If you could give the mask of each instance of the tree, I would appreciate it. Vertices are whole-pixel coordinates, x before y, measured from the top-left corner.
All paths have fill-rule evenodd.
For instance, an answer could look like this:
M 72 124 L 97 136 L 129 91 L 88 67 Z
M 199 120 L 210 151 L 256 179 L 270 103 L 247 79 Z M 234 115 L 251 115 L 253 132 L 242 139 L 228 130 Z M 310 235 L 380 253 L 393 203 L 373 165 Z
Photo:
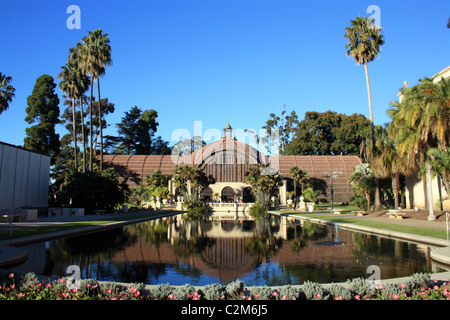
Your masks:
M 274 193 L 283 183 L 283 177 L 276 171 L 269 167 L 265 167 L 261 164 L 257 164 L 250 167 L 248 172 L 245 178 L 245 182 L 251 186 L 255 192 L 256 200 L 264 206 L 268 206 L 270 202 L 270 198 Z
M 31 94 L 27 99 L 28 106 L 26 110 L 27 115 L 25 119 L 29 124 L 37 122 L 39 123 L 26 129 L 26 136 L 24 140 L 24 148 L 48 155 L 52 158 L 51 164 L 54 163 L 55 156 L 59 153 L 60 147 L 59 135 L 55 131 L 55 125 L 59 123 L 59 104 L 60 100 L 55 92 L 56 85 L 53 78 L 49 75 L 45 74 L 38 78 Z
M 384 146 L 380 147 L 381 153 L 374 158 L 372 162 L 371 167 L 375 174 L 381 178 L 391 178 L 393 195 L 394 195 L 394 207 L 396 210 L 399 206 L 400 179 L 401 175 L 407 174 L 414 170 L 414 164 L 408 163 L 405 160 L 398 152 L 394 143 L 392 139 L 387 136 L 385 141 L 383 141 L 383 145 Z
M 201 192 L 209 185 L 210 181 L 206 175 L 201 167 L 195 168 L 185 165 L 186 166 L 181 166 L 176 169 L 173 175 L 173 179 L 175 184 L 175 187 L 179 189 L 183 195 L 184 199 L 190 201 L 198 201 Z
M 362 194 L 366 197 L 367 203 L 367 211 L 371 210 L 370 209 L 371 201 L 371 195 L 375 190 L 376 185 L 375 181 L 375 177 L 371 169 L 369 164 L 366 163 L 359 165 L 354 168 L 354 172 L 349 176 L 349 181 L 353 186 L 356 191 L 356 195 Z
M 89 31 L 87 36 L 82 39 L 82 43 L 77 45 L 78 56 L 80 60 L 80 66 L 84 73 L 90 77 L 91 81 L 90 88 L 91 88 L 90 97 L 90 108 L 89 106 L 90 119 L 90 170 L 92 170 L 93 164 L 93 135 L 92 131 L 93 119 L 93 112 L 92 108 L 93 98 L 93 87 L 94 81 L 97 81 L 98 87 L 98 100 L 101 101 L 100 94 L 100 90 L 99 77 L 105 73 L 105 66 L 110 66 L 112 62 L 111 57 L 111 48 L 109 44 L 109 39 L 107 34 L 103 34 L 102 30 L 98 29 L 93 32 Z M 102 168 L 103 141 L 101 141 L 100 153 L 101 153 L 100 165 Z M 99 123 L 100 134 L 102 137 L 102 125 Z M 99 108 L 99 117 L 101 122 L 101 111 Z
M 1 114 L 9 108 L 9 104 L 14 96 L 15 88 L 11 85 L 12 79 L 10 76 L 7 76 L 3 75 L 0 71 L 0 114 Z
M 301 169 L 297 167 L 292 167 L 290 170 L 290 175 L 294 181 L 294 198 L 297 194 L 297 190 L 296 188 L 298 183 L 300 183 L 302 187 L 302 194 L 304 193 L 305 187 L 309 180 L 308 176 L 306 171 Z
M 81 98 L 83 94 L 87 89 L 88 83 L 88 78 L 81 73 L 78 64 L 77 60 L 73 59 L 69 59 L 66 65 L 60 68 L 62 69 L 58 77 L 61 80 L 59 84 L 60 88 L 71 101 L 72 126 L 72 130 L 74 147 L 74 155 L 75 163 L 74 161 L 75 170 L 78 170 L 77 154 L 78 150 L 77 145 L 77 120 L 76 113 L 77 115 L 75 104 L 77 98 Z
M 356 63 L 364 65 L 365 71 L 368 96 L 370 117 L 372 137 L 372 145 L 375 146 L 374 127 L 370 84 L 367 64 L 375 59 L 379 55 L 381 47 L 384 43 L 383 35 L 381 34 L 382 28 L 373 24 L 373 19 L 361 17 L 358 17 L 351 21 L 351 26 L 346 28 L 345 36 L 348 40 L 346 46 L 347 52 L 347 56 L 351 56 L 355 59 Z M 374 207 L 374 211 L 382 209 L 378 185 L 377 187 Z
M 152 109 L 143 111 L 135 105 L 129 112 L 125 112 L 125 116 L 123 117 L 121 122 L 117 124 L 118 137 L 114 137 L 108 136 L 108 145 L 112 145 L 116 144 L 114 153 L 131 154 L 157 154 L 160 150 L 164 154 L 171 154 L 166 142 L 162 141 L 161 137 L 154 138 L 159 124 L 156 120 L 158 115 L 156 111 Z
M 287 111 L 284 109 L 281 113 L 280 117 L 272 113 L 268 116 L 270 117 L 262 128 L 266 130 L 266 135 L 261 138 L 261 142 L 268 144 L 273 144 L 279 140 L 279 147 L 282 154 L 286 154 L 286 147 L 289 143 L 298 123 L 298 117 L 293 110 L 289 115 L 285 115 Z M 275 139 L 275 141 L 271 140 Z
M 313 112 L 306 112 L 303 120 L 299 122 L 294 132 L 294 137 L 287 146 L 287 154 L 294 155 L 359 155 L 362 141 L 365 139 L 363 130 L 371 124 L 363 115 L 357 114 L 353 114 L 349 116 L 331 111 L 321 112 L 311 111 Z
M 437 82 L 432 79 L 425 78 L 420 80 L 418 84 L 412 87 L 404 86 L 400 91 L 402 98 L 400 102 L 391 102 L 391 108 L 387 111 L 392 120 L 390 124 L 392 138 L 400 155 L 406 163 L 414 164 L 414 170 L 411 170 L 411 174 L 418 174 L 425 165 L 427 161 L 434 160 L 434 156 L 429 154 L 428 151 L 435 148 L 442 152 L 447 152 L 450 141 L 450 106 L 447 101 L 450 101 L 450 81 L 443 79 Z M 424 197 L 427 198 L 425 174 L 421 176 L 424 181 Z

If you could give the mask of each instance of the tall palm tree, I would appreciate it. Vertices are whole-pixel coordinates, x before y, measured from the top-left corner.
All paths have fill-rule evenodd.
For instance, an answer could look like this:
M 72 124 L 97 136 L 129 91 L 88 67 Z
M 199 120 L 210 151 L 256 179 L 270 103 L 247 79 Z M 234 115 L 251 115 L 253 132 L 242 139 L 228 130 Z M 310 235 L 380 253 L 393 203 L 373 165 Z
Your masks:
M 73 68 L 75 67 L 74 62 L 69 60 L 67 64 L 61 68 L 62 70 L 58 76 L 59 79 L 61 80 L 59 84 L 60 89 L 66 94 L 67 98 L 71 99 L 72 105 L 71 104 L 72 112 L 72 121 L 74 148 L 74 163 L 75 171 L 78 171 L 77 140 L 76 124 L 75 99 L 75 94 L 74 92 L 77 85 L 77 80 L 74 74 Z
M 3 75 L 0 71 L 0 114 L 7 110 L 9 108 L 9 104 L 14 96 L 15 89 L 11 84 L 12 78 L 9 76 Z
M 84 93 L 89 89 L 90 79 L 84 72 L 81 61 L 81 44 L 79 43 L 74 47 L 69 50 L 69 56 L 67 65 L 69 66 L 69 69 L 73 75 L 76 84 L 73 88 L 74 92 L 74 97 L 79 100 L 80 109 L 81 127 L 81 140 L 83 147 L 83 162 L 82 171 L 86 173 L 86 139 L 84 117 L 85 119 L 84 110 Z
M 372 23 L 372 19 L 359 16 L 355 19 L 351 21 L 351 26 L 346 28 L 345 36 L 348 40 L 346 46 L 347 52 L 347 56 L 350 56 L 354 58 L 357 64 L 364 65 L 365 71 L 368 94 L 369 108 L 371 125 L 372 141 L 372 145 L 375 146 L 374 128 L 372 104 L 370 85 L 368 70 L 368 63 L 374 60 L 379 55 L 381 47 L 384 43 L 383 35 L 381 33 L 383 29 Z M 378 210 L 382 208 L 379 192 L 378 181 L 376 178 L 377 185 L 375 199 L 374 210 Z
M 82 39 L 83 42 L 81 47 L 82 56 L 81 54 L 82 66 L 85 73 L 91 77 L 91 85 L 90 104 L 89 108 L 90 112 L 90 137 L 91 135 L 90 144 L 90 167 L 92 171 L 93 160 L 92 151 L 93 153 L 92 116 L 93 85 L 95 80 L 97 82 L 99 109 L 99 124 L 101 141 L 100 144 L 100 168 L 102 171 L 103 163 L 103 131 L 101 105 L 100 86 L 99 77 L 105 73 L 105 67 L 112 65 L 111 54 L 111 50 L 110 41 L 107 34 L 103 34 L 102 30 L 98 29 L 93 32 L 89 31 L 87 36 Z

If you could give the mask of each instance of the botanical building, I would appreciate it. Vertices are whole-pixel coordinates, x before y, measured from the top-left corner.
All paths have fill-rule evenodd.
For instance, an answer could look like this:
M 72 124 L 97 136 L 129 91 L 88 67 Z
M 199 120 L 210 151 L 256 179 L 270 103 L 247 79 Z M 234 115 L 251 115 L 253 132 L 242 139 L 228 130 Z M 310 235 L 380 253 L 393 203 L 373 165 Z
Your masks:
M 251 186 L 245 183 L 245 176 L 252 165 L 260 164 L 277 170 L 284 177 L 284 184 L 279 190 L 278 198 L 281 204 L 285 204 L 287 199 L 287 191 L 293 191 L 293 183 L 289 173 L 292 167 L 297 167 L 306 171 L 315 188 L 323 190 L 323 196 L 331 201 L 331 190 L 333 190 L 333 199 L 334 203 L 349 202 L 352 197 L 352 187 L 348 181 L 349 177 L 353 171 L 354 167 L 362 163 L 358 156 L 308 156 L 276 155 L 268 156 L 248 144 L 237 140 L 233 135 L 233 130 L 229 124 L 224 129 L 222 138 L 205 146 L 189 155 L 104 155 L 104 165 L 113 167 L 130 188 L 134 188 L 145 181 L 145 178 L 156 170 L 160 170 L 162 174 L 172 175 L 177 167 L 187 165 L 194 167 L 201 167 L 213 183 L 203 191 L 202 198 L 211 200 L 215 194 L 219 195 L 222 201 L 232 201 L 241 200 L 245 202 L 253 202 Z M 173 183 L 169 182 L 169 189 L 172 194 L 176 194 Z

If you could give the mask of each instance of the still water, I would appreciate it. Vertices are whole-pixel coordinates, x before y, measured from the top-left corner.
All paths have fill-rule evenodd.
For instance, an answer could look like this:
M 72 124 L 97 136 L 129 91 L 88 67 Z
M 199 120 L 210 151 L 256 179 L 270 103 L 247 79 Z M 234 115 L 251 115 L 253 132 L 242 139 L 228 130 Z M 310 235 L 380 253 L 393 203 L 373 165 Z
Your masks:
M 186 222 L 181 216 L 159 219 L 92 234 L 55 240 L 24 246 L 29 253 L 29 259 L 16 270 L 51 276 L 65 276 L 68 265 L 80 266 L 82 278 L 92 278 L 104 281 L 156 284 L 167 283 L 174 285 L 190 284 L 199 286 L 214 282 L 226 284 L 237 279 L 244 281 L 248 285 L 263 285 L 272 286 L 290 284 L 301 284 L 307 280 L 323 283 L 341 282 L 358 277 L 369 277 L 368 267 L 374 265 L 380 268 L 382 279 L 406 276 L 416 272 L 433 272 L 427 246 L 398 241 L 333 227 L 275 217 L 270 221 L 225 221 L 217 218 L 199 222 Z

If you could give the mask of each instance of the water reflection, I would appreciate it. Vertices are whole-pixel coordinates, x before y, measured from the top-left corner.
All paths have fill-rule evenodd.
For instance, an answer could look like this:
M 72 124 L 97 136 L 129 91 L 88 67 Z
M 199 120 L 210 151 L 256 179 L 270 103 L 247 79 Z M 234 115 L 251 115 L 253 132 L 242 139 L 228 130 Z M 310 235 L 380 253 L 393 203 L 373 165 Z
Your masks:
M 150 284 L 164 283 L 202 285 L 214 282 L 228 283 L 237 279 L 243 280 L 249 285 L 267 285 L 300 284 L 307 280 L 322 282 L 338 282 L 357 277 L 367 277 L 366 270 L 369 265 L 380 266 L 382 278 L 407 276 L 415 272 L 430 272 L 432 268 L 427 247 L 326 226 L 279 217 L 260 221 L 236 220 L 223 220 L 217 215 L 201 221 L 187 222 L 180 215 L 123 227 L 99 233 L 25 246 L 31 257 L 19 267 L 21 271 L 34 272 L 38 274 L 64 276 L 68 265 L 76 264 L 82 269 L 82 277 L 119 282 L 142 282 Z

